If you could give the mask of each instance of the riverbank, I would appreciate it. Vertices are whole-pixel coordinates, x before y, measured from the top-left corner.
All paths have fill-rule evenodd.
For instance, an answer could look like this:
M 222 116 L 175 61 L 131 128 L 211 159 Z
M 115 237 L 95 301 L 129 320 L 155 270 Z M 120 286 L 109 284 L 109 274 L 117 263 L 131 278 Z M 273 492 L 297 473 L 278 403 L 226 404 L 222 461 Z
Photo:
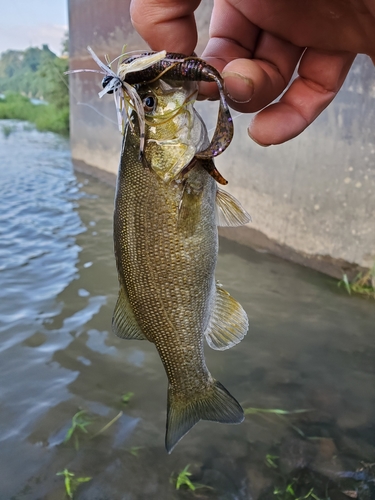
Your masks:
M 65 136 L 69 136 L 69 107 L 58 108 L 51 104 L 34 104 L 26 97 L 20 94 L 14 93 L 7 93 L 0 100 L 0 119 L 17 119 L 27 121 L 34 124 L 39 131 L 51 131 Z

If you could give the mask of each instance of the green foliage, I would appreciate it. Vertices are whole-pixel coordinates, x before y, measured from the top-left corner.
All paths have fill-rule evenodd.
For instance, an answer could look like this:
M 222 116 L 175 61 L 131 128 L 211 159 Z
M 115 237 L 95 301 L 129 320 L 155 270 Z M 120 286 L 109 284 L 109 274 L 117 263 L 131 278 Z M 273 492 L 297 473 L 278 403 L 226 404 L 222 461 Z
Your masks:
M 65 488 L 66 493 L 69 498 L 73 499 L 73 497 L 74 493 L 79 485 L 92 479 L 91 477 L 78 477 L 76 478 L 74 473 L 70 472 L 67 468 L 62 471 L 57 473 L 56 475 L 59 476 L 64 476 L 64 480 Z
M 296 485 L 294 480 L 283 488 L 275 487 L 273 492 L 275 496 L 276 496 L 278 500 L 308 500 L 309 498 L 315 500 L 322 500 L 314 493 L 314 489 L 312 487 L 305 495 L 297 496 L 295 489 Z
M 87 416 L 87 412 L 85 410 L 81 410 L 74 415 L 72 419 L 72 423 L 65 436 L 64 442 L 68 442 L 74 435 L 74 441 L 75 449 L 78 450 L 79 448 L 79 444 L 78 431 L 87 434 L 88 432 L 86 427 L 92 423 L 92 419 Z
M 173 475 L 172 476 L 170 481 L 175 484 L 176 491 L 177 490 L 184 486 L 189 490 L 194 492 L 196 490 L 200 488 L 212 489 L 214 489 L 209 486 L 204 485 L 196 483 L 190 480 L 189 478 L 192 474 L 189 470 L 190 464 L 188 464 L 177 476 L 174 480 Z
M 124 394 L 123 394 L 121 398 L 122 403 L 127 404 L 128 404 L 130 400 L 134 395 L 134 393 L 132 392 L 128 392 Z
M 275 461 L 279 458 L 279 457 L 275 455 L 267 454 L 265 458 L 265 463 L 269 468 L 276 469 L 278 468 L 278 466 Z
M 191 464 L 189 464 L 177 475 L 176 482 L 176 490 L 179 490 L 181 486 L 185 486 L 189 489 L 193 491 L 195 491 L 195 490 L 197 486 L 188 478 L 192 475 L 188 470 Z
M 35 47 L 30 47 L 24 51 L 8 50 L 1 55 L 0 62 L 0 92 L 4 92 L 9 91 L 22 93 L 28 96 L 43 99 L 47 88 L 47 83 L 38 73 L 39 69 L 44 65 L 55 59 L 59 58 L 49 49 L 47 45 L 43 45 L 42 49 Z
M 47 130 L 65 135 L 69 134 L 69 108 L 65 107 L 57 108 L 53 105 L 35 105 L 30 102 L 28 98 L 19 94 L 11 93 L 7 93 L 4 99 L 0 99 L 0 119 L 14 119 L 25 120 L 35 124 L 38 130 L 44 131 Z
M 63 57 L 59 58 L 44 44 L 41 49 L 32 46 L 24 51 L 9 50 L 0 55 L 0 93 L 6 94 L 6 99 L 0 101 L 0 119 L 9 118 L 27 120 L 35 124 L 39 130 L 47 130 L 63 134 L 69 134 L 69 99 L 68 76 L 64 74 L 69 68 L 67 53 L 68 45 L 68 33 L 63 43 Z M 32 98 L 36 98 L 49 102 L 48 106 L 34 106 L 25 96 Z
M 346 274 L 343 275 L 343 279 L 338 282 L 338 286 L 344 286 L 348 294 L 350 295 L 353 293 L 373 298 L 375 299 L 375 262 L 371 269 L 370 269 L 365 273 L 360 273 L 350 282 Z
M 138 446 L 134 446 L 132 447 L 128 450 L 130 454 L 136 457 L 138 457 L 139 453 L 139 450 L 143 449 L 145 447 Z

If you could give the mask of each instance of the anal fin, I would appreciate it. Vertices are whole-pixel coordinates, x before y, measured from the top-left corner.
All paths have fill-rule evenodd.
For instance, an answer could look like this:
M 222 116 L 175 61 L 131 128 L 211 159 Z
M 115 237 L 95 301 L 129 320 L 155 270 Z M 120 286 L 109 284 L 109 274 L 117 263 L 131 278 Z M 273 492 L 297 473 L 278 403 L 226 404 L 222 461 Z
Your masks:
M 243 225 L 251 221 L 251 216 L 247 212 L 241 205 L 238 200 L 231 195 L 227 192 L 219 188 L 218 187 L 216 197 L 216 207 L 217 225 L 223 227 L 227 226 L 234 227 Z
M 124 289 L 120 287 L 119 293 L 113 316 L 112 321 L 112 330 L 119 338 L 128 339 L 147 340 L 138 324 L 133 312 L 127 295 Z
M 218 283 L 216 286 L 216 294 L 214 307 L 205 335 L 208 345 L 215 350 L 225 350 L 230 348 L 240 342 L 246 334 L 249 326 L 247 314 L 239 303 L 226 291 Z

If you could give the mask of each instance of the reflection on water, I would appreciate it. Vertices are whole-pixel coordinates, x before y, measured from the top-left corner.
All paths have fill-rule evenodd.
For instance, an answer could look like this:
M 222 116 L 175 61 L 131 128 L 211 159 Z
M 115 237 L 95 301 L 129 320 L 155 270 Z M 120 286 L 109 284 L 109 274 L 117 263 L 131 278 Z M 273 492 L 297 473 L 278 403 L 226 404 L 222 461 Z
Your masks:
M 150 342 L 122 341 L 110 333 L 111 316 L 117 295 L 117 279 L 112 251 L 112 223 L 113 189 L 72 171 L 67 141 L 49 133 L 25 130 L 23 124 L 14 122 L 10 136 L 0 136 L 0 281 L 0 374 L 2 383 L 0 397 L 0 499 L 60 499 L 64 497 L 63 478 L 55 474 L 67 467 L 79 477 L 93 477 L 78 488 L 75 499 L 173 499 L 193 496 L 193 492 L 176 491 L 169 478 L 191 463 L 192 479 L 211 487 L 194 491 L 196 498 L 234 499 L 265 498 L 292 500 L 298 497 L 285 489 L 290 484 L 305 495 L 312 488 L 317 496 L 344 499 L 342 490 L 356 492 L 358 498 L 374 498 L 373 469 L 359 462 L 375 462 L 375 345 L 374 338 L 375 308 L 373 302 L 346 296 L 330 278 L 222 240 L 217 277 L 248 311 L 251 331 L 241 344 L 226 352 L 206 351 L 209 370 L 248 408 L 310 411 L 291 414 L 266 413 L 253 410 L 239 427 L 200 422 L 168 457 L 164 449 L 167 380 L 159 358 Z M 73 416 L 82 408 L 90 421 L 86 434 L 78 430 L 76 448 L 73 440 L 63 443 Z M 122 394 L 135 393 L 126 404 L 121 401 Z M 96 436 L 113 418 L 115 423 Z

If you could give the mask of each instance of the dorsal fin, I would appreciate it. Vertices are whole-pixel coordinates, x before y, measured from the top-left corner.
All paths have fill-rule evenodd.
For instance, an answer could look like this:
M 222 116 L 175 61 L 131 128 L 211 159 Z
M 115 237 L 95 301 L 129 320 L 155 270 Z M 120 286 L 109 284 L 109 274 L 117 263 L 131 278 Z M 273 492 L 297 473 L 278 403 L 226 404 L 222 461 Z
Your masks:
M 217 283 L 216 288 L 215 304 L 205 335 L 208 345 L 215 350 L 225 350 L 230 348 L 240 342 L 246 334 L 248 329 L 248 318 L 246 313 L 242 307 L 228 292 L 223 289 L 221 285 Z
M 227 192 L 217 187 L 216 202 L 216 211 L 217 225 L 222 227 L 229 226 L 234 227 L 243 225 L 251 221 L 251 216 L 247 212 L 241 205 L 238 200 L 231 195 Z
M 112 330 L 119 338 L 128 339 L 147 340 L 138 324 L 133 312 L 127 295 L 124 289 L 120 287 L 119 293 L 113 316 L 112 321 Z

